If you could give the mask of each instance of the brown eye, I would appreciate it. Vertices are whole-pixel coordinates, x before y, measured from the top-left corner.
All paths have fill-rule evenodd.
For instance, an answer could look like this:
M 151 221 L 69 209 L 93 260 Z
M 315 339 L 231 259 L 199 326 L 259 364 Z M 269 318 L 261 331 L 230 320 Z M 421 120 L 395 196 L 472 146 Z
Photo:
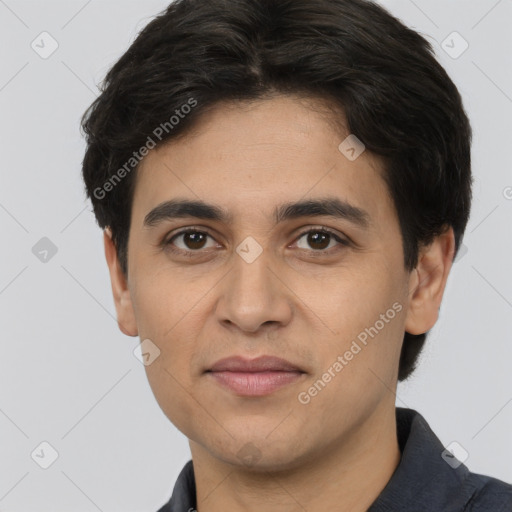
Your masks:
M 311 251 L 321 251 L 328 252 L 325 250 L 336 246 L 337 245 L 347 246 L 350 244 L 340 237 L 324 228 L 320 229 L 313 229 L 303 233 L 299 237 L 297 242 L 298 248 Z M 301 246 L 300 241 L 304 239 L 306 243 Z
M 207 235 L 203 233 L 197 232 L 188 232 L 183 234 L 183 240 L 185 245 L 190 249 L 199 249 L 203 248 L 205 242 L 207 237 Z
M 310 232 L 307 236 L 307 243 L 314 249 L 325 249 L 328 247 L 331 240 L 331 235 L 323 232 Z
M 178 233 L 171 237 L 164 245 L 169 246 L 174 250 L 186 252 L 194 252 L 205 248 L 208 238 L 212 238 L 209 234 L 201 231 L 189 229 Z

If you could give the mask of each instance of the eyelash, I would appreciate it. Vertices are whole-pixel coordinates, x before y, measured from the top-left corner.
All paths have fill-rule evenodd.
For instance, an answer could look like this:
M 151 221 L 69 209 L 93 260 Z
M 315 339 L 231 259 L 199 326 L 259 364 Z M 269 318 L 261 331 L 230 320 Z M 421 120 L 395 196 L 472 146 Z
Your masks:
M 205 252 L 201 249 L 195 250 L 189 250 L 187 251 L 173 247 L 172 242 L 181 235 L 192 233 L 197 233 L 204 234 L 212 238 L 214 238 L 209 232 L 198 228 L 191 227 L 182 230 L 176 233 L 169 238 L 164 240 L 161 245 L 167 250 L 175 254 L 192 257 L 197 253 Z M 350 246 L 350 242 L 342 238 L 328 228 L 322 227 L 317 227 L 315 228 L 311 228 L 298 235 L 294 243 L 300 240 L 302 237 L 311 233 L 320 233 L 327 234 L 334 238 L 339 244 L 345 247 Z M 333 248 L 327 250 L 321 249 L 314 250 L 312 249 L 308 252 L 316 254 L 330 254 Z

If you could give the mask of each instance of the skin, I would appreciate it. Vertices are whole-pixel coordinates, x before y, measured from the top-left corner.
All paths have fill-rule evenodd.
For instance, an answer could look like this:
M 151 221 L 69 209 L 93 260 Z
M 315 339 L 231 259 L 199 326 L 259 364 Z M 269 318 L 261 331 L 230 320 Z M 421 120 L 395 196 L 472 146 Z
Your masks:
M 346 136 L 326 115 L 323 101 L 289 96 L 277 96 L 251 103 L 223 103 L 202 116 L 192 133 L 150 151 L 138 168 L 128 247 L 128 276 L 122 274 L 108 228 L 103 235 L 120 330 L 125 334 L 151 340 L 160 348 L 160 356 L 145 370 L 158 403 L 171 422 L 189 439 L 197 486 L 199 512 L 267 510 L 271 512 L 313 510 L 365 511 L 390 479 L 401 458 L 396 435 L 395 398 L 399 357 L 404 331 L 419 335 L 434 326 L 454 254 L 453 229 L 448 229 L 420 252 L 418 266 L 410 273 L 403 267 L 403 249 L 396 211 L 381 175 L 381 163 L 367 151 L 351 162 L 337 148 Z M 264 397 L 241 397 L 218 384 L 203 371 L 221 358 L 237 354 L 252 358 L 265 354 L 285 358 L 306 371 L 299 380 Z M 365 230 L 344 219 L 328 217 L 303 217 L 274 225 L 272 211 L 280 203 L 335 195 L 368 212 L 371 226 Z M 193 218 L 172 219 L 150 229 L 143 227 L 144 216 L 159 203 L 177 197 L 217 204 L 233 215 L 232 224 Z M 397 302 L 403 307 L 308 404 L 299 403 L 298 394 L 309 389 L 350 347 L 352 341 Z M 175 255 L 160 245 L 181 229 L 194 226 L 212 236 L 197 246 L 184 236 L 174 239 L 174 247 L 192 253 L 190 257 Z M 331 237 L 326 249 L 308 242 L 306 231 L 325 227 L 352 241 L 345 247 Z M 264 250 L 250 265 L 236 253 L 237 246 L 250 235 Z M 244 461 L 240 454 L 248 451 L 254 455 L 252 462 Z

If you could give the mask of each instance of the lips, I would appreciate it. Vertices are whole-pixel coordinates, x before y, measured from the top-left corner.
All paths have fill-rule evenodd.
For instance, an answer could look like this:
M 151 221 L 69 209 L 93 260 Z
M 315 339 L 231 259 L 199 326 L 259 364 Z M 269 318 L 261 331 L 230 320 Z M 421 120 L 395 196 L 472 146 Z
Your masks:
M 301 380 L 306 373 L 302 369 L 288 361 L 272 356 L 262 356 L 251 360 L 238 356 L 218 360 L 210 369 L 205 372 L 207 376 L 211 376 L 215 382 L 239 396 L 256 397 L 270 394 L 283 387 Z
M 304 371 L 295 365 L 281 358 L 270 356 L 261 356 L 252 360 L 246 359 L 240 356 L 235 356 L 219 360 L 207 371 L 214 372 L 221 372 L 225 371 L 236 372 L 249 372 L 253 373 L 258 372 L 267 372 L 282 371 L 299 372 L 304 373 Z

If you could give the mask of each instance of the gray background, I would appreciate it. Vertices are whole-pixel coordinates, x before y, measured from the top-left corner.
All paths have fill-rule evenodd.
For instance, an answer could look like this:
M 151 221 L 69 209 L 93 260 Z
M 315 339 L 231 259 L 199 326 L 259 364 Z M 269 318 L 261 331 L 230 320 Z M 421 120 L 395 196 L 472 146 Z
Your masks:
M 85 146 L 78 129 L 79 117 L 97 94 L 97 84 L 143 26 L 168 4 L 164 1 L 32 1 L 0 0 L 0 140 L 1 148 L 0 226 L 2 238 L 0 277 L 1 352 L 0 373 L 0 511 L 155 511 L 169 496 L 176 477 L 190 455 L 186 439 L 164 416 L 154 399 L 141 364 L 133 354 L 139 339 L 126 337 L 118 330 L 101 236 L 84 193 L 79 172 Z M 420 410 L 445 446 L 456 440 L 470 454 L 466 464 L 475 472 L 486 473 L 512 483 L 512 390 L 510 373 L 512 312 L 511 231 L 512 206 L 511 139 L 512 88 L 511 43 L 512 0 L 482 0 L 474 1 L 391 0 L 381 2 L 394 14 L 427 37 L 460 90 L 473 125 L 474 205 L 464 240 L 465 250 L 452 269 L 438 322 L 429 339 L 420 366 L 409 382 L 399 385 L 396 404 Z M 45 30 L 60 46 L 45 60 L 30 45 Z M 38 466 L 52 454 L 39 443 L 50 442 L 59 456 L 47 470 Z M 43 257 L 46 236 L 58 250 Z M 52 49 L 47 35 L 44 50 Z M 464 42 L 455 31 L 470 45 L 463 54 Z

